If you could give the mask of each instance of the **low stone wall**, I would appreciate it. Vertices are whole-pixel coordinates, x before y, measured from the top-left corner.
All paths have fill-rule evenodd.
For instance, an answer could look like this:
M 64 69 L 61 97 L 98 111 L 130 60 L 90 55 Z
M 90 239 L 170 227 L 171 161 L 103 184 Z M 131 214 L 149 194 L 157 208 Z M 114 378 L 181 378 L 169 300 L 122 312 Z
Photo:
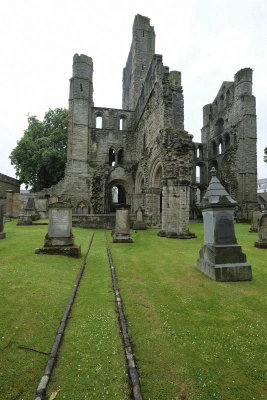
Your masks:
M 115 227 L 116 215 L 115 213 L 113 214 L 89 214 L 85 215 L 73 214 L 72 217 L 72 225 L 75 227 L 79 227 L 91 229 L 114 229 Z M 130 214 L 130 226 L 132 230 L 133 228 L 133 224 L 136 219 L 136 218 L 135 214 Z
M 80 227 L 94 229 L 112 229 L 115 227 L 115 223 L 116 215 L 114 214 L 91 214 L 83 215 L 73 214 L 72 217 L 72 225 L 75 227 Z

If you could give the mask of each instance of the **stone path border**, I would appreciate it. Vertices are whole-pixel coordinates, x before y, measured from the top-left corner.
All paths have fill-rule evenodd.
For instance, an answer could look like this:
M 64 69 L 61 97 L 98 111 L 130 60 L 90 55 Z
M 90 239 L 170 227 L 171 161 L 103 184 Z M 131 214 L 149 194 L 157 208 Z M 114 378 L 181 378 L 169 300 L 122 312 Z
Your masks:
M 127 329 L 126 320 L 123 310 L 123 307 L 118 285 L 114 266 L 111 253 L 108 242 L 106 233 L 105 231 L 106 246 L 110 267 L 116 301 L 119 317 L 119 321 L 123 339 L 125 354 L 128 367 L 128 372 L 130 380 L 134 400 L 142 400 L 141 387 L 137 370 L 135 363 L 131 344 Z
M 87 258 L 94 236 L 94 231 L 92 236 L 85 255 L 79 272 L 76 279 L 73 290 L 66 308 L 62 318 L 50 353 L 50 357 L 46 365 L 44 374 L 41 379 L 36 391 L 37 397 L 35 397 L 35 400 L 44 400 L 45 398 L 46 391 L 51 375 L 53 369 L 55 364 L 57 355 L 64 333 L 66 326 L 67 320 L 71 310 L 77 291 L 79 285 L 86 265 Z

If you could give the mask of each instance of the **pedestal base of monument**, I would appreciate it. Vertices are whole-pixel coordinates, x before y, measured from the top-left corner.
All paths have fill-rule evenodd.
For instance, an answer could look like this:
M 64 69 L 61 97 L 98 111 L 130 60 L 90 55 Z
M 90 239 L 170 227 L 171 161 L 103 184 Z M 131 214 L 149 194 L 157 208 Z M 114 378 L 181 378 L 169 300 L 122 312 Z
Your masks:
M 49 246 L 43 245 L 45 246 L 39 246 L 41 247 L 35 249 L 35 253 L 38 254 L 58 255 L 62 255 L 76 258 L 80 258 L 81 256 L 81 245 L 61 246 Z
M 147 228 L 146 224 L 144 222 L 140 221 L 135 221 L 133 224 L 133 229 L 138 230 L 146 230 Z
M 19 226 L 32 225 L 32 217 L 27 215 L 19 215 L 18 217 L 18 221 L 17 225 Z
M 189 232 L 180 233 L 172 232 L 167 232 L 162 230 L 160 231 L 159 231 L 157 235 L 161 237 L 171 238 L 178 239 L 190 239 L 198 237 L 193 233 Z
M 267 248 L 267 242 L 264 242 L 258 241 L 254 243 L 254 246 L 258 248 L 265 248 L 263 249 Z
M 0 239 L 2 239 L 6 238 L 6 233 L 4 232 L 0 232 Z
M 200 252 L 200 257 L 197 261 L 197 268 L 206 275 L 216 281 L 248 281 L 252 280 L 252 274 L 251 265 L 246 263 L 246 258 L 245 254 L 241 250 L 241 246 L 237 245 L 214 245 L 204 244 Z
M 114 233 L 113 236 L 113 243 L 133 243 L 133 240 L 131 234 L 124 234 L 118 233 Z

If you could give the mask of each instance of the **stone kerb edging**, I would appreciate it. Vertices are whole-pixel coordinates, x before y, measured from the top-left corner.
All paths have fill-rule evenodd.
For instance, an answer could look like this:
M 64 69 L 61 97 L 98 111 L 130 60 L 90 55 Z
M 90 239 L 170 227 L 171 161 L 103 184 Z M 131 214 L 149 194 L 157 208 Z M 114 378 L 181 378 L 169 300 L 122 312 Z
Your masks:
M 125 355 L 128 367 L 128 373 L 130 380 L 133 397 L 134 400 L 142 400 L 141 387 L 138 372 L 135 364 L 134 357 L 130 340 L 127 329 L 126 320 L 123 310 L 123 307 L 118 285 L 113 262 L 110 249 L 108 243 L 107 236 L 105 232 L 106 246 L 107 252 L 110 266 L 114 292 L 119 316 L 119 321 L 124 345 Z
M 53 369 L 55 364 L 57 355 L 64 333 L 66 326 L 67 320 L 71 310 L 77 291 L 79 285 L 86 265 L 87 258 L 94 236 L 94 231 L 92 236 L 85 255 L 79 272 L 74 285 L 73 290 L 66 308 L 62 318 L 50 353 L 50 357 L 46 365 L 44 374 L 41 379 L 36 391 L 37 397 L 35 397 L 35 400 L 44 400 L 45 398 L 46 391 L 51 375 Z

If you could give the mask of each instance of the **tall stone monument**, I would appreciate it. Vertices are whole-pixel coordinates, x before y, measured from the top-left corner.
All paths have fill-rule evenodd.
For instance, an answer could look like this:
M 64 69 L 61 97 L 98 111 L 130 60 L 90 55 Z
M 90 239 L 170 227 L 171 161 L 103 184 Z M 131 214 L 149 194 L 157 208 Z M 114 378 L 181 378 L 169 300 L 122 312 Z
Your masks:
M 267 210 L 264 210 L 261 214 L 259 218 L 258 231 L 258 241 L 255 242 L 255 247 L 262 248 L 267 248 Z
M 72 207 L 70 204 L 63 202 L 57 202 L 49 205 L 49 217 L 48 232 L 45 237 L 44 246 L 39 247 L 35 251 L 36 254 L 49 254 L 64 255 L 73 257 L 77 257 L 77 258 L 81 256 L 81 246 L 74 243 L 74 237 L 72 233 Z
M 3 213 L 3 205 L 0 205 L 0 239 L 2 239 L 6 238 L 6 234 L 3 232 L 4 228 Z
M 242 251 L 241 247 L 237 242 L 234 230 L 234 209 L 237 204 L 237 202 L 231 198 L 216 176 L 216 171 L 213 167 L 211 171 L 212 177 L 206 193 L 203 198 L 202 202 L 203 206 L 204 236 L 204 243 L 200 251 L 197 263 L 198 269 L 211 278 L 217 281 L 244 281 L 252 279 L 252 275 L 251 266 L 246 261 L 246 256 Z
M 116 208 L 116 218 L 115 229 L 113 235 L 113 242 L 116 243 L 132 243 L 133 241 L 130 231 L 130 222 L 129 213 L 130 205 L 124 204 L 119 204 L 115 206 Z

